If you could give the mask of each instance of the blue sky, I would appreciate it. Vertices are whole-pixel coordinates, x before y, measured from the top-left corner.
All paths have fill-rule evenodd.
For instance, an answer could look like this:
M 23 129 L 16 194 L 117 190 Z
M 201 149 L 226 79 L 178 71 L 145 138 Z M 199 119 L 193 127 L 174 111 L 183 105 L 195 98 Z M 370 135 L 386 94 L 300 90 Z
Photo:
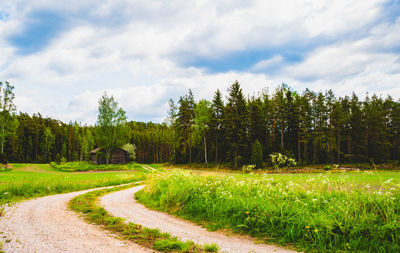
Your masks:
M 400 1 L 375 1 L 370 0 L 348 1 L 263 1 L 259 0 L 211 1 L 153 1 L 103 0 L 60 1 L 40 0 L 31 1 L 15 0 L 6 0 L 0 2 L 0 79 L 10 81 L 15 87 L 17 108 L 21 111 L 31 113 L 39 112 L 43 115 L 64 120 L 93 124 L 96 119 L 98 99 L 104 91 L 114 95 L 125 110 L 130 120 L 162 122 L 166 116 L 169 98 L 176 99 L 192 88 L 196 99 L 211 98 L 217 87 L 226 94 L 227 89 L 236 79 L 240 82 L 245 92 L 251 95 L 263 90 L 271 91 L 282 82 L 301 92 L 306 88 L 321 91 L 332 89 L 338 96 L 349 95 L 354 91 L 362 98 L 368 92 L 400 98 Z

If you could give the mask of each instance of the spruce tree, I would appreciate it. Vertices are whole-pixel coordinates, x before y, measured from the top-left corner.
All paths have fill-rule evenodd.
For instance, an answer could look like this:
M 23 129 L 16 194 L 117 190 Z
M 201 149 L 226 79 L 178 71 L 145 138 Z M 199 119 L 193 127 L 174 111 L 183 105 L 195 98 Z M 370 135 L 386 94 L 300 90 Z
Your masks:
M 215 162 L 218 163 L 219 159 L 219 150 L 221 145 L 220 140 L 223 135 L 224 131 L 224 104 L 223 104 L 221 92 L 220 92 L 218 88 L 214 96 L 212 103 L 212 131 L 214 136 L 215 142 Z
M 241 88 L 239 83 L 235 81 L 228 90 L 229 94 L 228 98 L 228 102 L 226 108 L 225 123 L 226 121 L 226 134 L 231 153 L 232 161 L 234 168 L 238 168 L 238 158 L 241 157 L 240 161 L 243 159 L 242 155 L 244 155 L 244 150 L 247 146 L 247 132 L 248 118 L 246 102 Z
M 257 168 L 261 169 L 262 167 L 263 157 L 262 152 L 262 148 L 261 143 L 257 140 L 253 143 L 252 148 L 251 163 L 255 165 L 256 165 Z

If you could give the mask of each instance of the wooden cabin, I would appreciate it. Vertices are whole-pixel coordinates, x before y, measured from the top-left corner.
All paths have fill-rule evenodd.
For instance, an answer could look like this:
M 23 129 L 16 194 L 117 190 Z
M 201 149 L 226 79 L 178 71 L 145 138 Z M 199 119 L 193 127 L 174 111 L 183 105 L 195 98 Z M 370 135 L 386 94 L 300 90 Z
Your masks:
M 129 156 L 128 152 L 120 148 L 116 148 L 112 150 L 110 159 L 109 163 L 112 164 L 125 164 L 129 161 Z M 96 148 L 90 152 L 91 162 L 94 164 L 106 164 L 106 153 L 104 149 L 105 148 Z

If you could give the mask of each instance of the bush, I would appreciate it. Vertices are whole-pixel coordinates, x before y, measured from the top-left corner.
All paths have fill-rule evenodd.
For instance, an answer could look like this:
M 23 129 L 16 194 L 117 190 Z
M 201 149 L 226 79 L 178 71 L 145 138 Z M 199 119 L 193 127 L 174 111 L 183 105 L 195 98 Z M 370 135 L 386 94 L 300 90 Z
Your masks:
M 125 170 L 138 169 L 142 167 L 136 164 L 117 164 L 101 165 L 93 164 L 86 162 L 70 162 L 57 164 L 53 162 L 49 164 L 54 169 L 66 172 L 88 171 L 106 171 L 121 170 Z
M 252 148 L 251 163 L 256 165 L 255 166 L 259 169 L 263 168 L 262 167 L 263 156 L 262 153 L 262 147 L 259 141 L 257 140 L 253 143 Z
M 287 156 L 280 153 L 273 153 L 270 155 L 272 164 L 274 167 L 276 171 L 280 171 L 281 167 L 282 168 L 288 169 L 296 165 L 296 161 L 292 158 L 287 157 Z
M 246 173 L 249 173 L 253 171 L 253 169 L 257 166 L 255 165 L 245 165 L 242 167 L 242 171 Z
M 130 161 L 135 161 L 136 159 L 136 146 L 137 145 L 128 143 L 126 144 L 121 148 L 124 150 L 127 152 L 128 152 Z
M 323 167 L 323 170 L 327 171 L 331 170 L 331 166 L 327 165 Z

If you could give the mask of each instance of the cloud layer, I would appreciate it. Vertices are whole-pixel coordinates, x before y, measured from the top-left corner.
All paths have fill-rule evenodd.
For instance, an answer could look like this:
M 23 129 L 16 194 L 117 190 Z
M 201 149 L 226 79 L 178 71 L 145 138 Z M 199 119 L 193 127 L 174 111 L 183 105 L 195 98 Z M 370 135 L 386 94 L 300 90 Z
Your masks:
M 353 90 L 362 97 L 367 92 L 400 97 L 400 1 L 293 1 L 207 1 L 131 1 L 125 0 L 105 1 L 33 1 L 11 0 L 0 3 L 0 79 L 11 81 L 16 87 L 16 102 L 19 110 L 31 113 L 37 112 L 66 121 L 76 121 L 92 124 L 96 121 L 97 101 L 104 91 L 114 95 L 127 113 L 130 120 L 151 121 L 161 122 L 165 116 L 169 98 L 177 99 L 189 89 L 193 90 L 196 98 L 210 98 L 217 88 L 224 92 L 237 79 L 247 93 L 252 94 L 266 87 L 273 88 L 283 82 L 300 91 L 306 88 L 317 90 L 333 89 L 337 95 L 351 94 Z

